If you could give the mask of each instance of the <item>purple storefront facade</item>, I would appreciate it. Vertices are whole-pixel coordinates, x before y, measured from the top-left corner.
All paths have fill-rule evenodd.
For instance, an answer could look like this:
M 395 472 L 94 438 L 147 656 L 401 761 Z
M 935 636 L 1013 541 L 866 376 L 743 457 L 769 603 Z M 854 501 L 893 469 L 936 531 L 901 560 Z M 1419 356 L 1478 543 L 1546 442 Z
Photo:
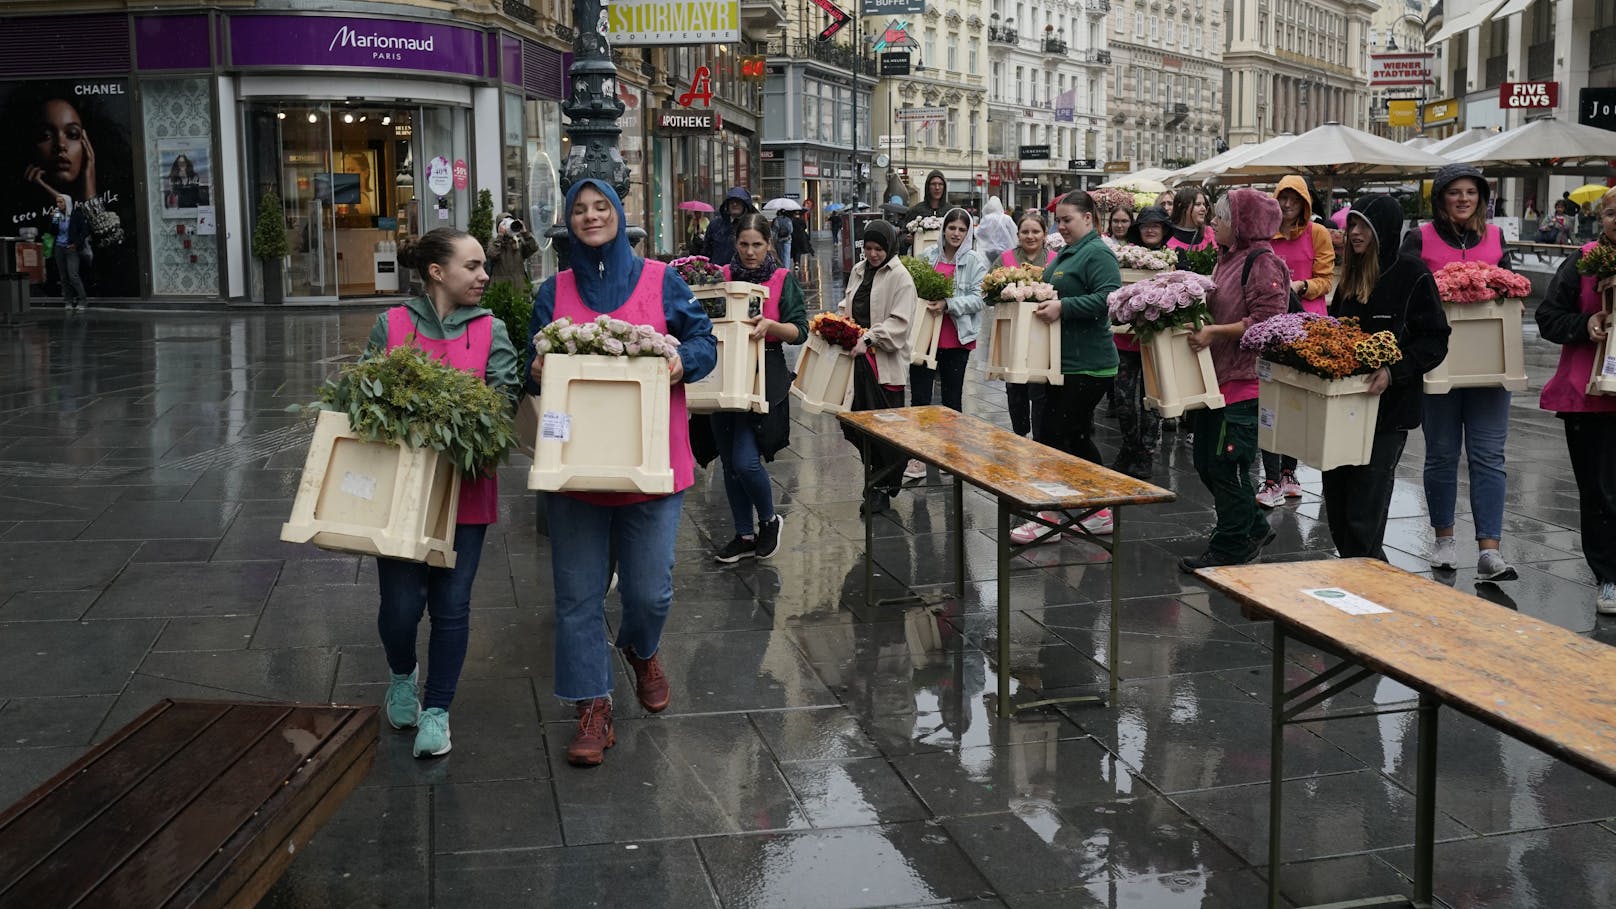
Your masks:
M 385 299 L 410 290 L 392 254 L 402 236 L 442 226 L 465 227 L 480 190 L 492 194 L 495 210 L 525 221 L 551 216 L 556 205 L 555 166 L 559 159 L 564 55 L 558 50 L 507 29 L 446 19 L 379 18 L 335 5 L 307 15 L 289 11 L 227 11 L 199 6 L 154 12 L 0 17 L 0 152 L 0 235 L 50 233 L 48 214 L 59 194 L 91 212 L 95 258 L 84 283 L 94 306 L 182 298 L 237 302 Z M 253 257 L 253 235 L 263 201 L 278 199 L 288 236 L 288 253 L 276 260 Z M 49 121 L 77 120 L 83 141 L 47 153 L 20 139 Z M 49 307 L 61 288 L 53 269 L 31 291 L 37 305 Z M 537 279 L 546 265 L 531 262 Z

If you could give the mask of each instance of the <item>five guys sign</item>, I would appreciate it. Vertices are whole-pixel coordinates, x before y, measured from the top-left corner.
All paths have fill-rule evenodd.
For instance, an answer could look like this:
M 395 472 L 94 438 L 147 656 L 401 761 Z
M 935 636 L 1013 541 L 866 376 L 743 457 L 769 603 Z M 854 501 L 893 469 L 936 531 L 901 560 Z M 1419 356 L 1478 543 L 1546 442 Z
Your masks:
M 1499 96 L 1500 107 L 1507 109 L 1540 108 L 1552 109 L 1558 107 L 1558 82 L 1540 82 L 1505 82 L 1500 85 Z

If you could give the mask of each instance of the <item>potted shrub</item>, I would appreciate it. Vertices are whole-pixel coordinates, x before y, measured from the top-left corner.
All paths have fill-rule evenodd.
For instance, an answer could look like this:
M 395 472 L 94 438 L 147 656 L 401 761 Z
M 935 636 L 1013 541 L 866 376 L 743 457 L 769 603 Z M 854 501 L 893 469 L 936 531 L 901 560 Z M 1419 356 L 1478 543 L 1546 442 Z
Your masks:
M 454 566 L 453 538 L 461 476 L 489 474 L 515 443 L 509 399 L 471 373 L 452 368 L 411 345 L 349 365 L 322 386 L 318 402 L 291 408 L 319 415 L 290 519 L 282 526 L 282 541 L 311 542 L 322 548 L 404 559 L 445 567 Z
M 1453 262 L 1439 269 L 1434 276 L 1451 333 L 1448 352 L 1443 362 L 1424 376 L 1423 385 L 1426 394 L 1446 394 L 1451 388 L 1501 386 L 1517 392 L 1527 387 L 1522 334 L 1523 298 L 1531 294 L 1530 280 L 1493 265 L 1480 262 Z
M 911 363 L 935 370 L 937 366 L 937 352 L 942 324 L 942 313 L 934 312 L 926 305 L 917 307 L 912 335 L 913 339 Z M 953 279 L 938 272 L 924 258 L 905 256 L 899 260 L 911 274 L 919 300 L 930 302 L 949 299 L 954 293 Z
M 805 411 L 812 413 L 841 413 L 851 409 L 854 386 L 854 360 L 851 352 L 864 330 L 854 319 L 835 313 L 819 313 L 809 322 L 809 336 L 800 354 L 791 391 L 792 396 L 800 400 Z
M 486 253 L 492 242 L 493 226 L 493 201 L 491 191 L 484 189 L 479 191 L 467 222 L 467 232 L 479 241 Z
M 1224 407 L 1209 349 L 1194 352 L 1187 341 L 1190 331 L 1212 321 L 1206 297 L 1213 287 L 1211 278 L 1176 269 L 1124 287 L 1107 296 L 1112 323 L 1125 326 L 1139 341 L 1145 387 L 1145 404 L 1167 418 L 1177 417 L 1188 409 Z
M 283 262 L 289 251 L 289 246 L 283 206 L 277 193 L 269 191 L 260 198 L 251 245 L 252 256 L 260 260 L 264 291 L 264 303 L 277 306 L 285 301 Z

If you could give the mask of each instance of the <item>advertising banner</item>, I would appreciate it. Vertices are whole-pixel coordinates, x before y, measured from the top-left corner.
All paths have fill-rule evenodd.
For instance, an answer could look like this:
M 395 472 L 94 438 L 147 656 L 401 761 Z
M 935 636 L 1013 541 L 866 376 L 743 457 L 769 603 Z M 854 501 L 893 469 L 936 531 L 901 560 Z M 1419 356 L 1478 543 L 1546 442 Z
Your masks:
M 1459 116 L 1459 108 L 1456 100 L 1449 98 L 1425 104 L 1423 122 L 1426 127 L 1456 122 Z
M 1616 130 L 1616 88 L 1584 88 L 1579 91 L 1577 115 L 1578 123 L 1608 130 Z
M 862 0 L 863 15 L 868 16 L 909 14 L 923 14 L 926 10 L 926 0 Z
M 1370 85 L 1376 87 L 1405 86 L 1420 86 L 1432 81 L 1430 65 L 1433 53 L 1383 53 L 1371 54 Z
M 738 43 L 740 39 L 740 13 L 738 0 L 616 0 L 602 11 L 607 23 L 608 39 L 612 45 L 680 45 L 694 43 Z
M 1404 127 L 1415 126 L 1417 122 L 1418 100 L 1389 100 L 1387 104 L 1388 112 L 1388 125 L 1392 127 Z
M 336 67 L 437 72 L 474 76 L 486 75 L 483 32 L 451 25 L 402 20 L 282 15 L 254 15 L 230 17 L 230 64 L 238 68 L 275 67 Z
M 88 296 L 133 297 L 139 294 L 139 265 L 135 251 L 135 156 L 131 142 L 132 107 L 127 79 L 55 79 L 38 81 L 0 82 L 0 114 L 3 132 L 0 147 L 0 232 L 13 236 L 25 228 L 37 228 L 41 236 L 57 234 L 57 196 L 66 196 L 66 207 L 83 213 L 89 248 L 80 252 L 79 273 Z M 46 292 L 56 294 L 56 269 L 53 264 Z
M 1499 98 L 1499 107 L 1509 109 L 1535 108 L 1552 109 L 1559 105 L 1559 83 L 1554 81 L 1537 81 L 1535 82 L 1505 82 L 1500 85 Z
M 209 142 L 207 138 L 171 139 L 159 141 L 159 156 L 154 177 L 162 185 L 163 217 L 171 219 L 187 219 L 196 217 L 198 207 L 211 206 L 211 175 Z

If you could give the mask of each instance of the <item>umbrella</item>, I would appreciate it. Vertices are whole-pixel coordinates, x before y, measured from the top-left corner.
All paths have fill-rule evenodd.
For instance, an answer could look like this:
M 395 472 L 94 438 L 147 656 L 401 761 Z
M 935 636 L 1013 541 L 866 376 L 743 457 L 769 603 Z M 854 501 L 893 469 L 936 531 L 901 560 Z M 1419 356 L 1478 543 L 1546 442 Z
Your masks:
M 763 210 L 767 211 L 771 210 L 778 211 L 797 211 L 802 210 L 802 206 L 797 200 L 781 197 L 769 201 L 763 206 Z
M 1423 147 L 1424 151 L 1446 157 L 1450 157 L 1459 150 L 1496 136 L 1498 132 L 1486 127 L 1473 127 Z
M 1409 175 L 1435 170 L 1450 162 L 1423 150 L 1410 148 L 1394 141 L 1336 123 L 1330 123 L 1310 130 L 1289 140 L 1255 152 L 1250 157 L 1227 170 L 1227 175 L 1247 177 L 1277 177 L 1292 173 L 1319 177 Z
M 1553 167 L 1582 164 L 1608 166 L 1608 161 L 1616 158 L 1616 132 L 1545 117 L 1515 129 L 1506 130 L 1447 156 L 1455 161 L 1480 165 L 1495 165 L 1535 167 Z
M 706 213 L 712 213 L 714 210 L 713 206 L 705 202 L 694 200 L 687 200 L 679 203 L 677 207 L 681 210 Z
M 846 207 L 840 203 L 832 202 L 825 206 L 825 212 L 836 212 Z
M 1418 149 L 1426 149 L 1437 141 L 1429 137 L 1422 135 L 1418 135 L 1402 142 L 1405 146 Z
M 1245 143 L 1191 166 L 1169 173 L 1165 179 L 1171 183 L 1200 183 L 1210 178 L 1220 176 L 1229 170 L 1260 153 L 1296 138 L 1294 134 L 1286 133 L 1258 143 Z
M 1609 186 L 1589 183 L 1570 191 L 1569 198 L 1582 206 L 1586 206 L 1595 202 L 1611 189 Z

